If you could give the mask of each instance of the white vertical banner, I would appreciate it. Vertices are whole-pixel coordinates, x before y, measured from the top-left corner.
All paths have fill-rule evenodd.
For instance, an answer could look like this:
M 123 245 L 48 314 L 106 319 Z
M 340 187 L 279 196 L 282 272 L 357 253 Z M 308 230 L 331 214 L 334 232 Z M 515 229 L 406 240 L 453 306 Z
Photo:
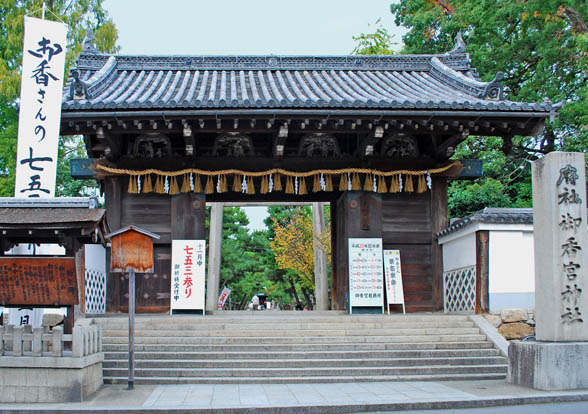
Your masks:
M 219 297 L 217 307 L 218 310 L 222 310 L 231 292 L 231 290 L 225 286 Z
M 205 240 L 172 240 L 172 274 L 170 302 L 171 312 L 174 310 L 205 310 L 205 301 L 204 297 L 205 291 Z
M 24 38 L 19 118 L 15 187 L 15 197 L 54 197 L 56 176 L 60 119 L 66 48 L 67 24 L 33 18 L 25 16 Z
M 349 238 L 349 287 L 350 313 L 352 313 L 354 307 L 377 307 L 381 308 L 383 313 L 384 306 L 383 283 L 384 276 L 383 271 L 382 238 Z
M 403 313 L 405 313 L 405 307 L 402 277 L 401 269 L 400 250 L 384 250 L 384 264 L 386 284 L 387 310 L 389 314 L 389 304 L 402 304 L 403 308 Z

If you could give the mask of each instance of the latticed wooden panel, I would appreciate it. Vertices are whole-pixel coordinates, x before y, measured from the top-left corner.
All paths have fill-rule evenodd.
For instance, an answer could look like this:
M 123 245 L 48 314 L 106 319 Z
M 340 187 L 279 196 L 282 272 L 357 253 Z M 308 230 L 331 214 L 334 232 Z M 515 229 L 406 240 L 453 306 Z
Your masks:
M 86 269 L 85 276 L 85 312 L 88 313 L 103 314 L 106 310 L 106 272 L 90 269 Z
M 444 298 L 444 310 L 446 313 L 455 312 L 475 312 L 476 298 L 476 277 L 475 266 L 472 266 L 444 272 L 443 276 Z

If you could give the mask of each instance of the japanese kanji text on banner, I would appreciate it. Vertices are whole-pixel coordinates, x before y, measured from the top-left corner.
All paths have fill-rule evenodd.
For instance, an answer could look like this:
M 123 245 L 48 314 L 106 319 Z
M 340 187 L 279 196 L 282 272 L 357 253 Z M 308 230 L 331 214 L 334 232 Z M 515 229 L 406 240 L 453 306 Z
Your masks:
M 172 240 L 172 269 L 171 292 L 171 311 L 176 310 L 205 310 L 205 240 Z
M 404 301 L 404 297 L 401 268 L 400 251 L 398 250 L 384 250 L 384 265 L 386 281 L 386 292 L 388 313 L 390 312 L 389 305 L 392 304 L 401 304 L 403 307 L 403 313 L 405 313 Z
M 51 21 L 25 17 L 25 29 L 23 55 L 17 153 L 15 197 L 54 197 L 58 149 L 58 142 L 66 48 L 67 25 Z
M 349 278 L 350 310 L 352 314 L 353 307 L 379 307 L 383 311 L 384 307 L 383 284 L 384 277 L 383 272 L 382 238 L 349 238 Z

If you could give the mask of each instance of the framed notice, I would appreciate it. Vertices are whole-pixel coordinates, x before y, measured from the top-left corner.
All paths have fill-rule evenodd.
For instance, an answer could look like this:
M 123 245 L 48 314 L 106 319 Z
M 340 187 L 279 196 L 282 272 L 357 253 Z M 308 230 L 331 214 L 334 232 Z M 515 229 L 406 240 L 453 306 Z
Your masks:
M 0 305 L 5 306 L 25 307 L 46 306 L 69 306 L 79 303 L 77 279 L 74 258 L 63 257 L 59 258 L 27 257 L 15 257 L 5 256 L 0 259 Z
M 386 284 L 386 292 L 388 313 L 390 314 L 389 305 L 394 304 L 402 304 L 403 313 L 405 313 L 405 309 L 403 287 L 401 270 L 400 251 L 398 250 L 384 250 L 384 264 Z
M 353 307 L 375 307 L 380 308 L 382 313 L 384 312 L 383 281 L 384 277 L 383 272 L 382 238 L 349 238 L 349 293 L 350 313 L 353 313 Z
M 205 240 L 172 240 L 172 273 L 170 303 L 170 311 L 173 315 L 174 310 L 184 311 L 201 310 L 204 315 L 205 304 L 205 298 L 204 294 L 205 286 Z

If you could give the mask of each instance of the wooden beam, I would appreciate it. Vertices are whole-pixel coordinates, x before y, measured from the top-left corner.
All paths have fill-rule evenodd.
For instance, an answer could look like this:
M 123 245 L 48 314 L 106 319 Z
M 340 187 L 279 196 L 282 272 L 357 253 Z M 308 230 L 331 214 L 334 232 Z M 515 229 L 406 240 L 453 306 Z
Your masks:
M 475 310 L 476 314 L 488 313 L 489 309 L 489 231 L 476 231 L 476 287 Z
M 453 154 L 448 154 L 448 150 L 450 147 L 455 148 L 464 138 L 461 133 L 452 135 L 438 145 L 436 149 L 436 159 L 447 159 Z
M 381 126 L 377 126 L 374 131 L 362 139 L 357 149 L 355 154 L 360 157 L 370 156 L 374 154 L 374 148 L 382 138 L 384 134 L 384 128 Z
M 448 199 L 447 192 L 448 188 L 447 179 L 443 177 L 432 177 L 431 202 L 431 207 L 432 223 L 431 227 L 432 236 L 431 250 L 433 297 L 433 311 L 443 310 L 444 305 L 443 300 L 443 267 L 442 246 L 439 245 L 435 235 L 442 230 L 447 228 L 449 223 L 448 216 Z

